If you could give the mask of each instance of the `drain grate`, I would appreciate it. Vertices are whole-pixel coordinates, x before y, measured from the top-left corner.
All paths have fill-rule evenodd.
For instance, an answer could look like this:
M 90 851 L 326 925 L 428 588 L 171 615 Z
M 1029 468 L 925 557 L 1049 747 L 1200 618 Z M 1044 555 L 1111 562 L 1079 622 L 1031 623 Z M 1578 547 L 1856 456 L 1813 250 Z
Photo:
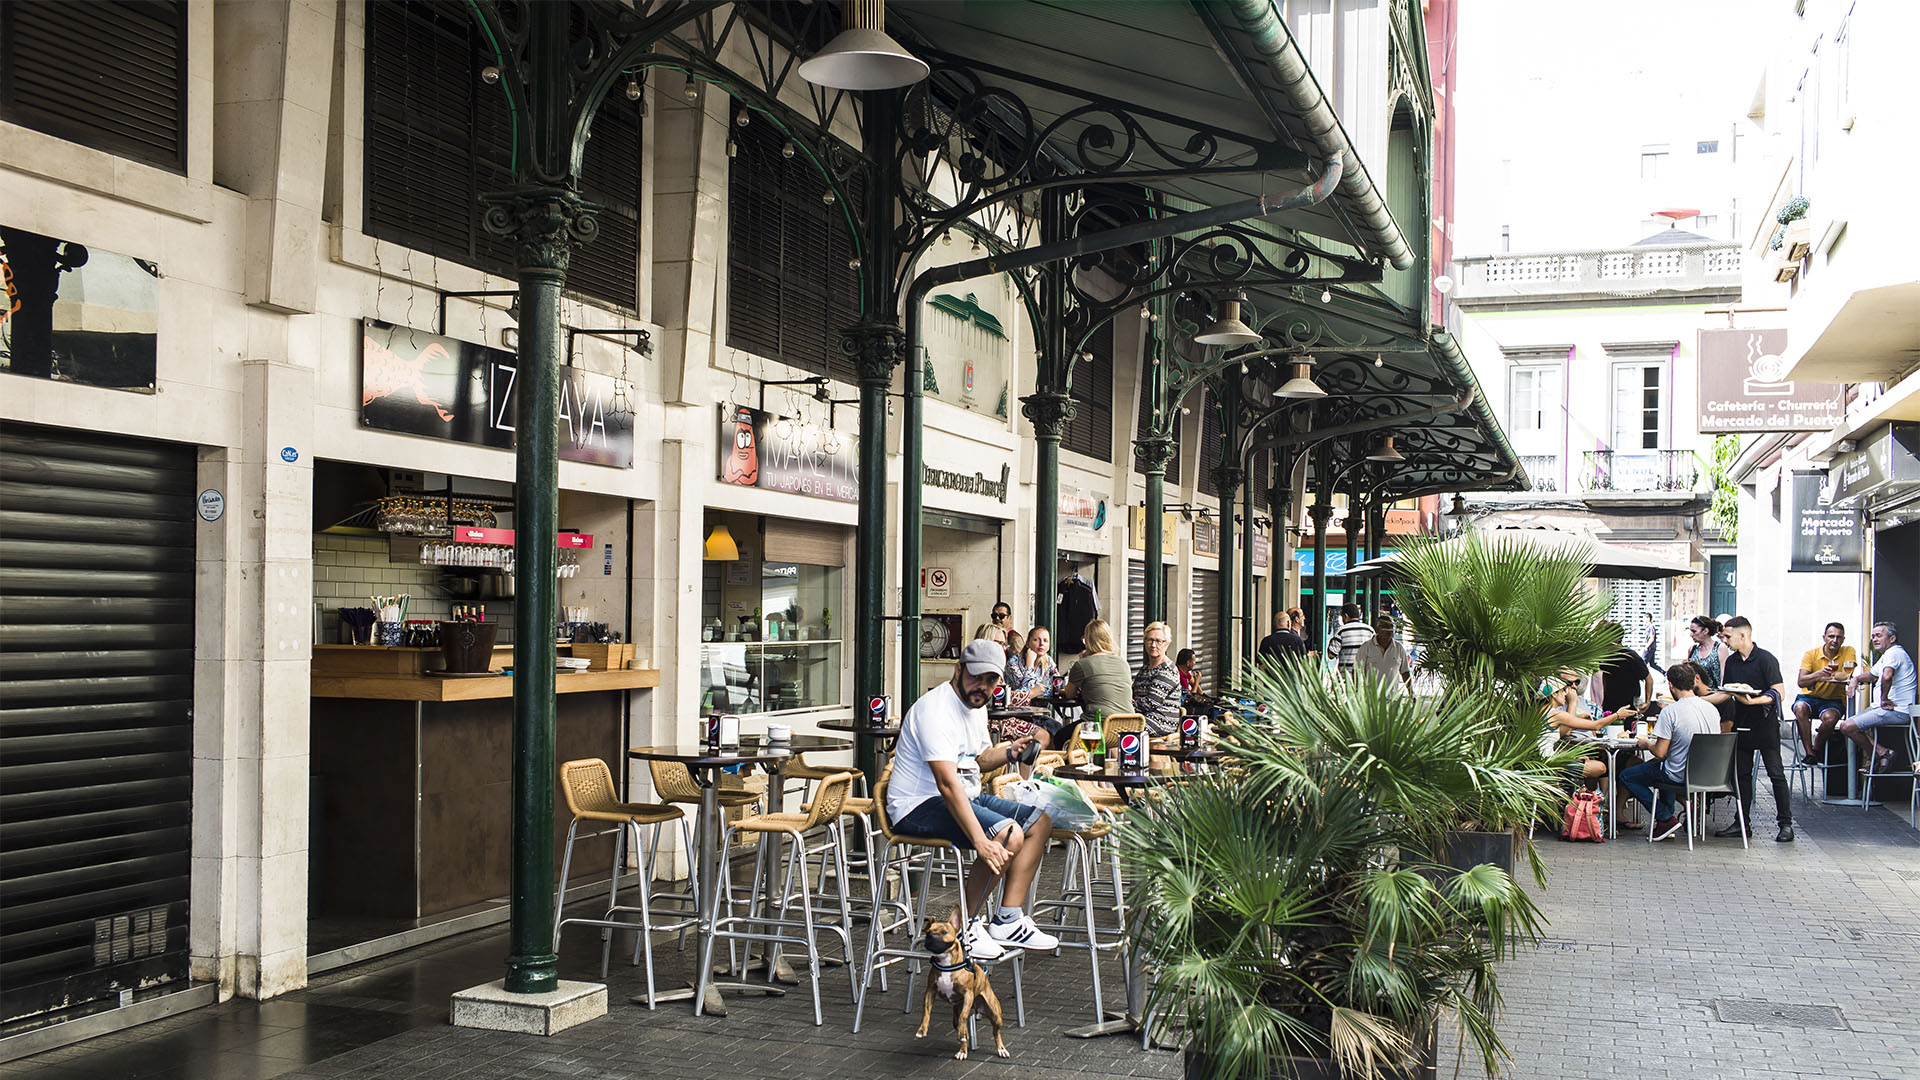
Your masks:
M 1720 998 L 1712 1000 L 1712 1006 L 1719 1022 L 1752 1024 L 1761 1026 L 1815 1028 L 1849 1030 L 1840 1008 L 1834 1006 L 1786 1004 L 1761 1000 Z

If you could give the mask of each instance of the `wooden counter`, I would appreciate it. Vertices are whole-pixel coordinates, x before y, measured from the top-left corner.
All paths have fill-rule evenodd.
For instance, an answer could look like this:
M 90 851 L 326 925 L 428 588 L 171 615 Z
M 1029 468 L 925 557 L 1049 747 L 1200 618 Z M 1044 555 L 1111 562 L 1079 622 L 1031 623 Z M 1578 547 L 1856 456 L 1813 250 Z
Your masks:
M 512 697 L 511 676 L 455 677 L 430 675 L 322 674 L 316 672 L 312 679 L 311 697 L 434 702 L 470 701 Z M 657 670 L 588 671 L 555 674 L 555 694 L 642 689 L 659 686 L 660 676 Z

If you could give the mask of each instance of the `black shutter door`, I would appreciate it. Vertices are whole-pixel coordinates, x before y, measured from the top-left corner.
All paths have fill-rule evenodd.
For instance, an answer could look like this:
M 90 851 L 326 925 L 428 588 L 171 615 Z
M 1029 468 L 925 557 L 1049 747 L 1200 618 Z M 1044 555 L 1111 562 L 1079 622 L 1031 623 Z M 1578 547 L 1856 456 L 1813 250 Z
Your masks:
M 1192 573 L 1190 592 L 1190 647 L 1194 649 L 1201 673 L 1200 685 L 1207 693 L 1216 693 L 1219 685 L 1217 663 L 1220 654 L 1217 615 L 1221 601 L 1220 572 L 1213 570 L 1194 569 Z
M 87 2 L 0 2 L 0 118 L 96 149 L 177 172 L 186 171 L 187 4 L 178 0 L 91 0 Z
M 1146 565 L 1144 561 L 1130 558 L 1127 563 L 1127 597 L 1126 630 L 1127 653 L 1129 666 L 1138 671 L 1144 659 L 1144 639 L 1146 592 Z
M 10 424 L 0 434 L 0 1022 L 187 975 L 194 624 L 194 448 Z

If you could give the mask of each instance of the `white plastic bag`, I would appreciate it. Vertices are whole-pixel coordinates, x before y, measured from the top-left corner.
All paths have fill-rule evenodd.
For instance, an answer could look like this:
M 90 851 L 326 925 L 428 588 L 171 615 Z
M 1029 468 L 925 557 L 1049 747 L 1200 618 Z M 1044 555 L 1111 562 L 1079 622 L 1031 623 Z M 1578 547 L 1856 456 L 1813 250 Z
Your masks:
M 1067 829 L 1082 829 L 1099 820 L 1095 809 L 1078 787 L 1045 775 L 1038 775 L 1009 784 L 1004 796 L 1022 804 L 1034 806 L 1048 814 L 1056 827 Z

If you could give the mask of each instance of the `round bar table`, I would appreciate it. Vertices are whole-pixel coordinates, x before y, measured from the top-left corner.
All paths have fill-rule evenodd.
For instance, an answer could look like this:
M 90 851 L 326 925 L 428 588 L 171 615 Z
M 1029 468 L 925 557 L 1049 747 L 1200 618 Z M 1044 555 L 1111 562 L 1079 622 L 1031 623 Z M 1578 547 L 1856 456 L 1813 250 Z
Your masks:
M 783 771 L 798 753 L 843 751 L 852 748 L 849 740 L 819 736 L 799 736 L 774 744 L 757 735 L 742 735 L 739 745 L 711 750 L 703 743 L 630 748 L 628 755 L 631 760 L 666 761 L 684 764 L 701 788 L 702 798 L 696 831 L 700 871 L 695 882 L 701 936 L 712 929 L 708 921 L 712 892 L 726 869 L 725 853 L 718 848 L 722 822 L 718 802 L 718 772 L 738 766 L 760 766 L 769 773 L 766 797 L 768 812 L 781 812 L 783 801 Z M 775 985 L 736 982 L 709 982 L 703 1013 L 725 1017 L 726 1013 L 718 991 L 725 990 L 778 994 L 786 992 Z M 656 1002 L 693 999 L 694 987 L 654 995 Z M 763 836 L 759 858 L 765 858 L 769 849 L 778 852 L 781 842 L 776 835 L 770 842 Z M 644 1004 L 644 995 L 629 1000 Z M 776 858 L 771 865 L 777 870 L 780 865 Z

